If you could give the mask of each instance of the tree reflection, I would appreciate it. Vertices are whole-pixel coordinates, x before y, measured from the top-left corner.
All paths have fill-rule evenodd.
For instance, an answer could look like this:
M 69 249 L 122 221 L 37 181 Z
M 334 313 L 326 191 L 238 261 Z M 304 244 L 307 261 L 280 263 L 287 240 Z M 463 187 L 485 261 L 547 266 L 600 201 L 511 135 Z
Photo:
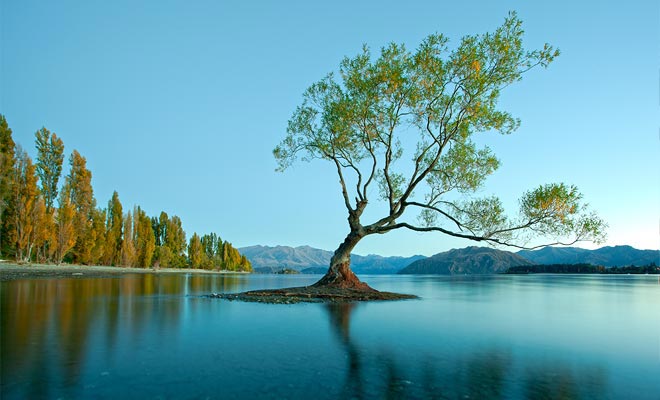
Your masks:
M 2 282 L 0 293 L 0 374 L 3 396 L 8 393 L 17 398 L 44 398 L 55 397 L 52 391 L 64 388 L 74 388 L 79 382 L 91 348 L 98 349 L 101 342 L 111 358 L 119 342 L 129 343 L 149 330 L 161 332 L 176 332 L 181 320 L 183 303 L 180 298 L 185 294 L 237 290 L 244 283 L 234 276 L 206 276 L 202 279 L 192 275 L 156 274 L 135 274 L 119 278 L 37 279 Z
M 326 309 L 330 318 L 330 323 L 331 327 L 346 351 L 348 356 L 348 367 L 346 383 L 345 382 L 342 398 L 350 398 L 361 399 L 365 398 L 362 371 L 362 361 L 357 346 L 351 341 L 350 332 L 350 322 L 351 314 L 356 305 L 355 303 L 327 303 Z
M 582 398 L 589 399 L 598 399 L 607 398 L 604 385 L 606 379 L 604 373 L 601 369 L 586 369 L 577 374 L 572 371 L 570 367 L 550 361 L 542 367 L 538 365 L 532 367 L 527 370 L 523 379 L 524 391 L 525 397 L 531 399 L 578 399 Z
M 525 399 L 588 399 L 603 398 L 606 394 L 607 379 L 602 369 L 575 370 L 559 362 L 528 359 L 514 360 L 510 351 L 496 347 L 474 350 L 468 353 L 453 354 L 444 359 L 427 357 L 420 361 L 407 353 L 398 353 L 388 349 L 377 349 L 372 345 L 362 346 L 351 337 L 351 314 L 360 305 L 349 304 L 327 304 L 325 308 L 329 317 L 331 329 L 346 352 L 348 365 L 341 398 L 361 399 L 370 398 L 397 399 L 453 399 L 457 398 L 488 399 L 520 398 Z

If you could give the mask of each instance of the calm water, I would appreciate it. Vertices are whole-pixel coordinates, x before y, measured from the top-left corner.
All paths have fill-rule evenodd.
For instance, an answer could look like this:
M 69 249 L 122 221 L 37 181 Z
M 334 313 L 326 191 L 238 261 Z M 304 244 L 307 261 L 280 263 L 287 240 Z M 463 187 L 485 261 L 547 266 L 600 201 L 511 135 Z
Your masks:
M 198 296 L 206 293 L 310 284 L 317 276 L 263 276 L 176 275 L 162 274 L 99 279 L 28 280 L 1 283 L 1 399 L 77 398 L 120 399 L 142 398 L 297 399 L 373 398 L 524 399 L 564 398 L 609 399 L 660 399 L 660 284 L 657 276 L 567 276 L 547 275 L 466 277 L 388 276 L 362 277 L 377 289 L 418 294 L 422 300 L 346 305 L 303 304 L 271 305 L 230 302 Z

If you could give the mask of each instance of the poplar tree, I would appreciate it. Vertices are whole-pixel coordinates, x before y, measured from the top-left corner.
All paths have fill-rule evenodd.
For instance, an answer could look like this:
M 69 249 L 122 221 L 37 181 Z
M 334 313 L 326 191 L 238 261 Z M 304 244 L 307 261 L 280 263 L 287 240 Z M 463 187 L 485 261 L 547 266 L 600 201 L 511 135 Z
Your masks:
M 85 260 L 88 265 L 98 265 L 103 263 L 104 259 L 104 253 L 106 246 L 106 210 L 95 208 L 91 210 L 91 219 L 89 236 L 90 249 L 88 253 L 88 258 Z
M 11 202 L 12 190 L 12 177 L 15 158 L 15 144 L 12 137 L 12 131 L 9 127 L 4 115 L 0 114 L 0 254 L 13 253 L 10 237 L 11 223 L 7 213 L 8 208 Z
M 41 184 L 41 193 L 44 199 L 48 214 L 51 213 L 54 206 L 54 202 L 58 194 L 58 182 L 61 175 L 64 156 L 64 148 L 63 141 L 44 127 L 35 133 L 37 154 L 36 171 Z
M 203 251 L 203 257 L 202 266 L 207 269 L 211 269 L 219 267 L 219 260 L 215 252 L 216 244 L 218 239 L 216 233 L 204 234 L 200 239 Z
M 123 212 L 122 205 L 119 199 L 118 193 L 114 191 L 111 199 L 109 200 L 107 210 L 105 247 L 103 254 L 103 264 L 117 266 L 121 264 L 121 257 L 123 222 Z
M 41 194 L 45 203 L 45 211 L 47 218 L 44 218 L 40 225 L 41 231 L 45 236 L 42 245 L 38 248 L 41 255 L 47 258 L 53 252 L 48 250 L 55 240 L 54 203 L 58 193 L 58 184 L 61 174 L 64 155 L 64 148 L 63 141 L 44 127 L 35 133 L 35 140 L 37 152 L 36 172 L 39 178 L 40 184 Z
M 182 220 L 176 215 L 169 218 L 166 229 L 165 245 L 169 250 L 171 258 L 170 261 L 170 266 L 175 267 L 183 267 L 187 265 L 186 256 L 186 247 L 187 245 L 185 232 L 182 227 Z
M 151 220 L 139 206 L 134 209 L 134 226 L 133 239 L 135 247 L 136 261 L 136 266 L 144 268 L 150 268 L 155 248 L 155 238 L 151 223 Z
M 252 271 L 252 267 L 250 261 L 244 256 L 246 255 L 241 255 L 241 258 L 239 266 L 239 270 L 242 271 L 246 272 L 250 272 Z
M 50 257 L 49 247 L 53 243 L 54 235 L 54 223 L 52 214 L 48 214 L 44 198 L 39 196 L 35 205 L 32 216 L 32 220 L 34 221 L 33 238 L 34 257 L 37 262 L 41 263 L 45 263 L 49 261 Z
M 15 253 L 17 261 L 29 262 L 34 244 L 35 240 L 35 232 L 39 191 L 37 187 L 37 178 L 35 172 L 35 167 L 27 153 L 20 146 L 16 146 L 16 151 L 14 167 L 12 172 L 11 197 L 11 204 L 13 232 L 12 238 L 15 242 Z
M 75 245 L 77 237 L 75 227 L 75 217 L 76 213 L 75 208 L 70 199 L 63 191 L 60 195 L 59 205 L 55 213 L 55 239 L 54 246 L 51 247 L 51 256 L 58 266 L 61 264 L 66 256 Z
M 155 267 L 161 267 L 166 268 L 170 266 L 170 262 L 172 257 L 170 249 L 165 245 L 167 234 L 167 226 L 169 219 L 167 213 L 161 210 L 159 217 L 152 217 L 151 220 L 152 228 L 154 232 L 155 240 L 154 262 L 153 263 Z
M 96 202 L 93 196 L 93 189 L 91 184 L 92 174 L 86 167 L 86 159 L 77 152 L 77 150 L 73 150 L 69 160 L 70 168 L 69 176 L 67 175 L 63 189 L 64 194 L 69 200 L 75 211 L 74 224 L 77 239 L 73 249 L 73 258 L 74 262 L 88 264 L 92 262 L 92 251 L 94 244 L 94 234 L 92 231 L 92 220 Z
M 188 256 L 191 269 L 192 268 L 200 268 L 203 258 L 203 249 L 201 241 L 199 236 L 195 232 L 190 240 L 188 247 Z
M 133 238 L 133 219 L 130 211 L 128 211 L 124 217 L 123 222 L 123 237 L 121 249 L 121 266 L 126 267 L 134 267 L 135 265 L 136 253 Z

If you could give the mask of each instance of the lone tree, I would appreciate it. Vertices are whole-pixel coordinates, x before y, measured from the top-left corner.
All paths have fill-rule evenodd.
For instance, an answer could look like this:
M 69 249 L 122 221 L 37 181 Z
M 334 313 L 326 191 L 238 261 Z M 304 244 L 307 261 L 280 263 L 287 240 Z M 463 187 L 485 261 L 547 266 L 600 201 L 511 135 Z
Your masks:
M 604 237 L 605 223 L 586 207 L 577 188 L 562 183 L 543 185 L 522 194 L 518 216 L 508 218 L 498 197 L 476 198 L 475 194 L 487 177 L 499 167 L 499 161 L 488 147 L 478 147 L 472 139 L 478 132 L 498 132 L 505 135 L 517 129 L 521 122 L 497 105 L 502 89 L 521 79 L 524 73 L 538 66 L 547 67 L 560 52 L 547 44 L 540 50 L 527 51 L 522 46 L 523 30 L 521 20 L 512 12 L 493 33 L 464 37 L 454 50 L 447 48 L 448 40 L 441 34 L 429 35 L 413 53 L 401 45 L 392 43 L 382 49 L 378 58 L 373 59 L 366 45 L 358 56 L 344 58 L 340 65 L 338 79 L 331 73 L 304 91 L 302 104 L 296 109 L 288 123 L 287 137 L 273 150 L 281 172 L 297 161 L 327 160 L 336 168 L 344 203 L 348 213 L 349 233 L 334 253 L 327 274 L 313 286 L 372 290 L 350 270 L 350 252 L 362 238 L 402 228 L 422 232 L 439 232 L 452 236 L 486 243 L 524 248 L 531 238 L 542 238 L 550 244 L 570 244 L 585 240 L 601 241 Z M 361 219 L 367 206 L 372 204 L 368 196 L 371 185 L 379 189 L 379 200 L 384 201 L 387 209 L 382 218 L 366 224 Z M 417 223 L 402 218 L 417 214 Z

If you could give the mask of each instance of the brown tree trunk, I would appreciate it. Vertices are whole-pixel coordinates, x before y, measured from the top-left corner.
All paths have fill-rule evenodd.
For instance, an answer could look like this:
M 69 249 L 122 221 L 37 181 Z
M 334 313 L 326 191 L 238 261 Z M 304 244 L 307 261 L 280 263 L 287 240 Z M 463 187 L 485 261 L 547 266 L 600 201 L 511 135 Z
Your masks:
M 346 238 L 344 242 L 338 247 L 330 261 L 330 266 L 326 274 L 317 282 L 312 286 L 316 287 L 329 286 L 340 288 L 348 288 L 357 290 L 376 291 L 360 280 L 350 268 L 350 254 L 355 246 L 363 236 L 356 232 L 351 232 Z

